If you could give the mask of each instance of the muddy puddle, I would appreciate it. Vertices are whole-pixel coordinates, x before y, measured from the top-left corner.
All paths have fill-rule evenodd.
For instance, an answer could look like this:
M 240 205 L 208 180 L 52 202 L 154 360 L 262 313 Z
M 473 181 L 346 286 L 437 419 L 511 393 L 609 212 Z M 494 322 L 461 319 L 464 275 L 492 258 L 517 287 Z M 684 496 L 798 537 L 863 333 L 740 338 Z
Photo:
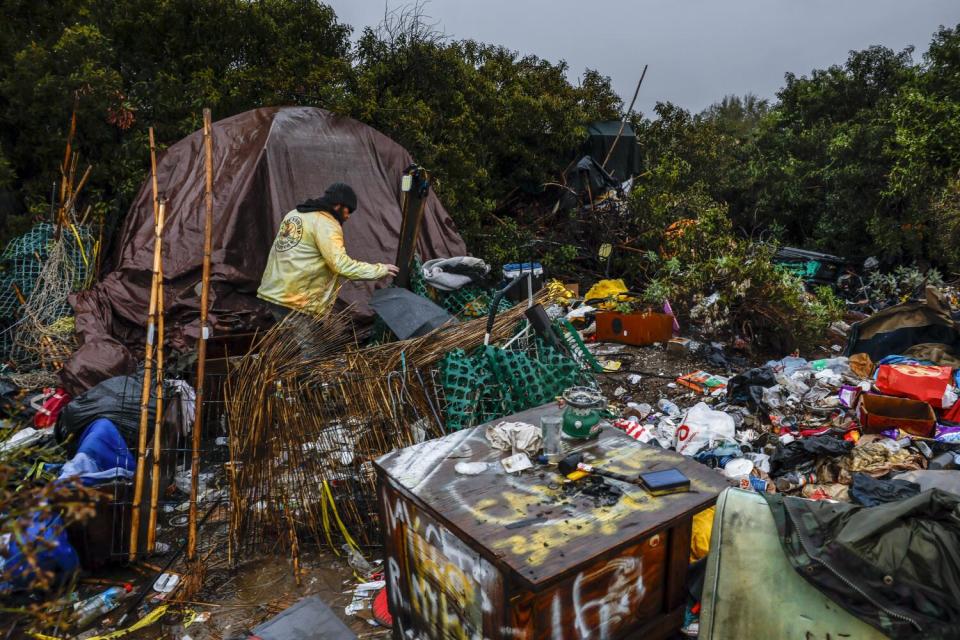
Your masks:
M 324 552 L 303 552 L 301 556 L 301 580 L 298 586 L 290 559 L 283 557 L 262 557 L 247 562 L 234 569 L 212 567 L 207 570 L 204 587 L 187 604 L 171 606 L 171 611 L 181 609 L 186 613 L 180 618 L 189 620 L 191 611 L 200 614 L 200 619 L 183 631 L 163 621 L 127 636 L 135 639 L 173 638 L 180 640 L 184 633 L 194 640 L 217 640 L 243 637 L 256 626 L 309 595 L 318 595 L 359 638 L 387 638 L 390 634 L 388 629 L 372 625 L 359 617 L 347 615 L 343 609 L 352 602 L 354 588 L 358 581 L 346 561 Z

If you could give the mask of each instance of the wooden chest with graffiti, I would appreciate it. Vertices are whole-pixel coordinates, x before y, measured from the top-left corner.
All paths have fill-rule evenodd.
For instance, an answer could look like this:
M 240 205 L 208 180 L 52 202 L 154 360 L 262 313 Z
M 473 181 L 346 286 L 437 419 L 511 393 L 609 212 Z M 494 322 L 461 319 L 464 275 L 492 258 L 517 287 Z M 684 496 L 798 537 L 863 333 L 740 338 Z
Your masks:
M 507 474 L 499 461 L 510 454 L 491 448 L 485 436 L 486 424 L 388 454 L 377 461 L 389 599 L 396 638 L 484 640 L 609 640 L 635 637 L 649 639 L 666 637 L 681 627 L 693 515 L 712 504 L 726 483 L 718 473 L 675 453 L 640 444 L 609 426 L 594 441 L 564 444 L 569 453 L 580 451 L 592 457 L 593 465 L 635 477 L 639 472 L 676 467 L 690 478 L 692 492 L 653 497 L 634 485 L 612 481 L 622 495 L 601 494 L 565 484 L 553 466 L 537 466 L 517 474 Z M 541 415 L 555 408 L 539 407 L 503 419 L 538 424 Z M 473 476 L 456 471 L 457 464 L 484 461 L 487 467 Z M 599 488 L 588 481 L 581 486 Z

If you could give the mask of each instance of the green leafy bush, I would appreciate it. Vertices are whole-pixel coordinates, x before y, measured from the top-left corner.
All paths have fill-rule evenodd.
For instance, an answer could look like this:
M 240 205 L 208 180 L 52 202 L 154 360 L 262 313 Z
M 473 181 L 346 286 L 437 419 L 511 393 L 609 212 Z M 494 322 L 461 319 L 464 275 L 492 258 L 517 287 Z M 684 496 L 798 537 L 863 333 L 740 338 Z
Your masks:
M 812 293 L 808 292 L 801 280 L 773 263 L 776 245 L 737 238 L 722 207 L 713 207 L 705 211 L 681 236 L 668 240 L 663 247 L 672 257 L 660 261 L 644 292 L 645 300 L 653 305 L 668 299 L 682 320 L 711 336 L 722 337 L 741 336 L 761 350 L 781 354 L 812 345 L 822 338 L 830 324 L 842 317 L 844 306 L 827 286 Z

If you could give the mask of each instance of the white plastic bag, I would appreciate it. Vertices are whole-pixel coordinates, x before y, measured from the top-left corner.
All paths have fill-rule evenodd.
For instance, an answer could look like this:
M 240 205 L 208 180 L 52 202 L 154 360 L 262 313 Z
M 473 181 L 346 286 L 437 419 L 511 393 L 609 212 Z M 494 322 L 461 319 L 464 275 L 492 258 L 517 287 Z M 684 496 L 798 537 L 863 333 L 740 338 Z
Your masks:
M 686 456 L 692 456 L 706 448 L 712 448 L 715 444 L 726 441 L 735 442 L 735 422 L 731 416 L 721 411 L 712 410 L 707 404 L 700 402 L 688 410 L 684 417 L 682 422 L 676 433 L 676 450 Z

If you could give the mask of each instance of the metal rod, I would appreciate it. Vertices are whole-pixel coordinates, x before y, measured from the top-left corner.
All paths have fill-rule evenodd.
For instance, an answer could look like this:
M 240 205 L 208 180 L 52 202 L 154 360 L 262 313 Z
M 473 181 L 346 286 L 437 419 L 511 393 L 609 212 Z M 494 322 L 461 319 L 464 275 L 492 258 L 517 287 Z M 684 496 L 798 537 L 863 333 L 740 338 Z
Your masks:
M 625 113 L 617 135 L 608 152 L 601 166 L 602 169 L 605 169 L 606 165 L 610 158 L 624 130 L 627 119 L 632 111 L 648 67 L 645 63 L 641 76 L 630 104 L 627 111 Z M 624 179 L 628 178 L 624 175 Z

